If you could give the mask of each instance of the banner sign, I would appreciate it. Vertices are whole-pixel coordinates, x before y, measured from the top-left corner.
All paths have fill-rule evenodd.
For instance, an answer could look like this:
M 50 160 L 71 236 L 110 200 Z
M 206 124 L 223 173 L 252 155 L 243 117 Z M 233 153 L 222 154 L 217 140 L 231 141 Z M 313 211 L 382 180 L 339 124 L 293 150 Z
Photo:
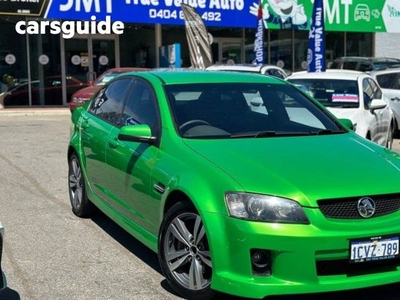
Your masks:
M 325 44 L 324 23 L 323 0 L 314 0 L 314 5 L 311 22 L 311 28 L 309 34 L 308 46 L 307 57 L 307 72 L 325 72 L 326 68 L 325 63 Z
M 105 20 L 105 16 L 110 16 L 112 21 L 119 21 L 131 23 L 184 25 L 184 18 L 180 3 L 185 3 L 196 9 L 206 26 L 248 28 L 254 28 L 254 23 L 258 13 L 259 4 L 257 0 L 115 0 L 50 0 L 45 17 L 64 20 L 90 20 L 94 16 L 96 20 Z M 330 31 L 379 32 L 400 32 L 400 0 L 324 0 L 325 30 Z M 263 19 L 265 28 L 272 29 L 290 29 L 309 30 L 314 0 L 262 0 Z M 14 0 L 4 1 L 0 1 L 4 8 L 10 3 L 18 3 L 22 8 L 31 2 L 18 2 Z
M 185 4 L 181 4 L 183 13 L 184 14 L 186 35 L 189 47 L 191 66 L 195 69 L 204 69 L 209 66 L 213 63 L 212 58 L 212 53 L 207 28 L 206 28 L 202 19 L 198 13 L 194 8 L 190 6 Z
M 264 64 L 264 31 L 262 7 L 260 6 L 258 10 L 257 23 L 255 24 L 257 24 L 254 43 L 254 58 L 255 56 L 254 62 L 255 64 L 260 65 Z
M 38 0 L 26 1 L 6 0 L 0 0 L 0 16 L 3 15 L 34 16 L 43 16 L 48 0 Z

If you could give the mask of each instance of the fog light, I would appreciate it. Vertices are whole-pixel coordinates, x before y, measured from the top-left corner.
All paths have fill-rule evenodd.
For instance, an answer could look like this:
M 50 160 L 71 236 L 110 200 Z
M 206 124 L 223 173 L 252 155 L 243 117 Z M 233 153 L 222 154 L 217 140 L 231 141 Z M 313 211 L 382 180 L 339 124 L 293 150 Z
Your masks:
M 252 249 L 250 255 L 251 253 L 251 259 L 253 274 L 258 275 L 271 275 L 271 256 L 269 251 L 268 250 L 256 249 Z

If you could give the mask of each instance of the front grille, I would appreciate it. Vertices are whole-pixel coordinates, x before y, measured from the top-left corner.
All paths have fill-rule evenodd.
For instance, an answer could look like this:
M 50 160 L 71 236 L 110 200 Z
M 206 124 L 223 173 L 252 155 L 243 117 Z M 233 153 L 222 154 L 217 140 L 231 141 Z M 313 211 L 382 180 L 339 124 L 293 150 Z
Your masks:
M 390 195 L 385 195 L 363 196 L 347 198 L 331 199 L 318 200 L 317 202 L 320 209 L 324 216 L 331 218 L 352 219 L 363 219 L 358 212 L 357 204 L 360 199 L 364 197 L 368 197 L 372 199 L 375 203 L 375 207 L 376 209 L 373 217 L 383 216 L 400 210 L 400 194 L 388 194 Z
M 318 276 L 341 275 L 353 276 L 370 274 L 377 273 L 396 271 L 400 264 L 400 258 L 395 258 L 397 259 L 392 259 L 360 263 L 350 263 L 348 259 L 337 260 L 316 261 L 317 274 Z

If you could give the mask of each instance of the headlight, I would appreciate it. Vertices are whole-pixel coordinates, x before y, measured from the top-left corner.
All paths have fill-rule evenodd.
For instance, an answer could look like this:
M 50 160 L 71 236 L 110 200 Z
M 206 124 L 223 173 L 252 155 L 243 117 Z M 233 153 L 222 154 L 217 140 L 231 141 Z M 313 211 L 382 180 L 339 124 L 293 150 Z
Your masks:
M 265 195 L 245 193 L 235 193 L 231 192 L 225 194 L 225 199 L 230 216 L 241 219 L 256 221 L 261 221 L 275 223 L 292 223 L 309 224 L 309 221 L 302 208 L 296 201 L 278 197 Z

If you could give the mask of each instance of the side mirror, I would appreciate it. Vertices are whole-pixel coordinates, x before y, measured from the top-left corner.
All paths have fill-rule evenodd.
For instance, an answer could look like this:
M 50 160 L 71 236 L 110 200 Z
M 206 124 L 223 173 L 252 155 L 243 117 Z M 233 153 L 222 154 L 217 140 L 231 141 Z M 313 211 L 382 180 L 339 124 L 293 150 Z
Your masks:
M 123 141 L 142 142 L 148 143 L 152 144 L 155 140 L 155 138 L 152 134 L 150 126 L 146 124 L 139 124 L 137 125 L 133 125 L 123 126 L 120 130 L 118 135 L 118 139 Z
M 377 109 L 382 109 L 386 107 L 387 105 L 387 104 L 384 100 L 380 99 L 373 99 L 370 104 L 370 108 L 371 112 L 372 112 Z
M 338 119 L 341 125 L 350 130 L 353 130 L 354 128 L 352 121 L 349 119 L 341 118 L 343 119 Z

